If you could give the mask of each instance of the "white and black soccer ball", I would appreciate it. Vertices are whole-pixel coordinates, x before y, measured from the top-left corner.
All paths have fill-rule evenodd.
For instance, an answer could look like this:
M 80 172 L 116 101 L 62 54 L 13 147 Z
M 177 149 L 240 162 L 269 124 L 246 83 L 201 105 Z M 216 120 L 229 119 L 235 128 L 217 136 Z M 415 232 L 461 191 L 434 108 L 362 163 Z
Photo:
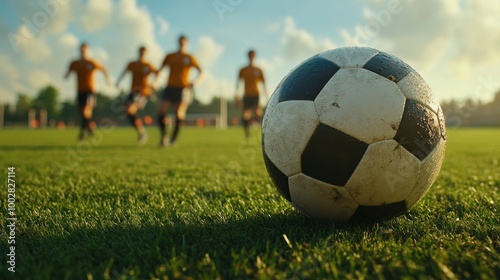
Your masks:
M 446 137 L 443 113 L 429 86 L 415 70 L 395 56 L 367 47 L 346 47 L 323 52 L 308 59 L 292 70 L 281 82 L 271 97 L 264 116 L 262 130 L 262 142 L 265 165 L 280 194 L 301 211 L 311 217 L 335 221 L 375 221 L 398 216 L 412 207 L 427 191 L 438 175 L 444 156 Z

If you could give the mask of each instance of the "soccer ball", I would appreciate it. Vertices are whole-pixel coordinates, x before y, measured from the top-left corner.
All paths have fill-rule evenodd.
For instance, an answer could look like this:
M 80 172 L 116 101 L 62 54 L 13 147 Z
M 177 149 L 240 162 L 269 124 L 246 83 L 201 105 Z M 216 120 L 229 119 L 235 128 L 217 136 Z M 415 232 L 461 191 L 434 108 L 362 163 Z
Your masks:
M 279 193 L 301 211 L 310 217 L 333 221 L 365 221 L 370 222 L 387 219 L 403 214 L 415 204 L 425 194 L 436 178 L 443 162 L 446 140 L 445 122 L 441 108 L 428 85 L 416 71 L 395 56 L 367 47 L 347 47 L 327 51 L 311 57 L 292 70 L 280 83 L 271 97 L 263 119 L 262 140 L 264 161 L 268 172 Z

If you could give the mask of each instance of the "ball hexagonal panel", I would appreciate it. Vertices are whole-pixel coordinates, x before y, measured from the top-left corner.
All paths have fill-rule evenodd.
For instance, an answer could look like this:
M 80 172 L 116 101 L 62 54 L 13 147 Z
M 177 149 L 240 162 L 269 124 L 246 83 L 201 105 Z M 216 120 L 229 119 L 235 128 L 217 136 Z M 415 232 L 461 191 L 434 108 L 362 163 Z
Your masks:
M 288 182 L 288 177 L 279 170 L 276 166 L 269 158 L 266 154 L 264 150 L 263 152 L 264 162 L 267 170 L 271 178 L 279 193 L 289 201 L 291 202 L 291 200 Z
M 316 179 L 333 185 L 344 186 L 349 179 L 359 163 L 369 145 L 329 126 L 323 124 L 319 124 L 310 139 L 302 154 L 301 162 L 302 164 L 302 173 Z
M 363 68 L 371 71 L 396 83 L 397 83 L 402 79 L 410 72 L 414 71 L 410 66 L 398 58 L 389 54 L 383 52 L 379 52 L 379 53 L 370 59 L 363 67 Z
M 428 108 L 416 101 L 411 100 L 407 100 L 400 126 L 394 139 L 417 158 L 421 160 L 425 159 L 434 149 L 441 138 L 441 134 L 440 127 L 437 115 Z
M 335 75 L 326 85 L 318 96 L 315 101 L 316 106 L 321 122 L 352 136 L 368 144 L 380 141 L 391 139 L 395 136 L 401 121 L 401 117 L 403 113 L 405 98 L 396 84 L 374 73 L 362 68 L 346 68 L 338 71 Z
M 376 49 L 365 47 L 345 47 L 339 48 L 333 50 L 329 50 L 321 53 L 318 56 L 329 60 L 333 62 L 337 65 L 342 68 L 347 68 L 362 67 L 373 57 L 379 53 Z
M 442 164 L 444 159 L 446 141 L 441 140 L 431 154 L 424 160 L 420 164 L 420 174 L 419 179 L 407 198 L 406 197 L 406 202 L 408 209 L 414 206 L 425 194 L 430 188 L 436 179 L 439 173 Z
M 274 109 L 271 116 L 266 119 L 267 124 L 264 130 L 263 146 L 267 155 L 272 161 L 285 175 L 290 176 L 297 174 L 301 172 L 301 155 L 309 141 L 319 122 L 313 101 L 288 101 L 277 104 Z
M 402 201 L 394 203 L 377 206 L 359 206 L 356 211 L 351 218 L 352 221 L 361 222 L 369 222 L 369 223 L 378 221 L 385 220 L 398 216 L 404 213 L 408 210 L 405 201 Z
M 289 178 L 290 193 L 293 205 L 298 209 L 311 217 L 319 219 L 334 221 L 347 221 L 353 214 L 356 210 L 358 205 L 349 195 L 343 187 L 334 186 L 314 179 L 303 174 L 299 174 Z
M 402 147 L 394 140 L 389 140 L 371 144 L 368 148 L 356 169 L 347 183 L 346 182 L 345 188 L 357 203 L 364 206 L 376 206 L 404 201 L 414 187 L 419 175 L 419 171 L 420 161 Z
M 434 113 L 438 113 L 439 104 L 432 91 L 428 85 L 424 80 L 418 73 L 414 72 L 410 72 L 400 81 L 397 84 L 404 96 L 408 99 L 413 100 L 425 105 L 431 109 Z
M 301 64 L 290 72 L 286 78 L 280 84 L 281 92 L 279 98 L 279 102 L 294 100 L 306 100 L 313 101 L 325 85 L 340 68 L 334 63 L 318 56 L 314 56 Z

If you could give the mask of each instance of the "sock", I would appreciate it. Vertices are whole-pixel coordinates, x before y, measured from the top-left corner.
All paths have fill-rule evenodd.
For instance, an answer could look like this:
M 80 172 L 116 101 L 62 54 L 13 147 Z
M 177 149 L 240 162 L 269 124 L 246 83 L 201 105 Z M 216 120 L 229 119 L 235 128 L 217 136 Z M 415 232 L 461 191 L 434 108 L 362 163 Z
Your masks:
M 179 132 L 180 128 L 182 125 L 184 121 L 178 118 L 176 118 L 176 120 L 174 130 L 170 142 L 173 143 L 175 142 Z
M 246 137 L 249 137 L 250 131 L 250 121 L 243 118 L 242 120 L 243 126 L 245 133 Z
M 89 128 L 89 123 L 90 125 L 89 119 L 88 119 L 84 117 L 82 117 L 81 124 L 81 132 L 83 132 L 85 130 Z
M 86 120 L 87 124 L 86 130 L 87 129 L 89 133 L 89 135 L 91 135 L 93 134 L 93 129 L 91 127 L 91 123 L 92 119 L 90 118 Z
M 165 115 L 159 114 L 158 117 L 158 123 L 160 130 L 162 138 L 165 134 L 166 136 L 166 128 L 165 119 Z
M 139 129 L 136 123 L 136 119 L 137 120 L 135 115 L 129 114 L 128 113 L 128 117 L 131 123 L 136 130 L 139 131 Z

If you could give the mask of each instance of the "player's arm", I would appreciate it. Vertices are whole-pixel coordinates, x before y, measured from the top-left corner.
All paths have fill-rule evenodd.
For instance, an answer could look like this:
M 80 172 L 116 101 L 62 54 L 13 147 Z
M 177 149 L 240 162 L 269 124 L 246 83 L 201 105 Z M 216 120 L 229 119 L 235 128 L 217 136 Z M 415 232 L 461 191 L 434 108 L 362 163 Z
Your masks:
M 118 78 L 115 85 L 118 89 L 119 85 L 119 84 L 123 78 L 129 70 L 130 68 L 130 63 L 123 71 L 119 77 Z
M 202 76 L 202 70 L 197 62 L 194 58 L 195 57 L 191 57 L 191 66 L 195 68 L 197 71 L 197 75 L 192 81 L 190 85 L 191 87 L 196 84 L 201 80 Z
M 237 78 L 235 90 L 235 94 L 236 98 L 238 96 L 239 88 L 242 77 L 242 71 L 240 70 Z
M 68 78 L 72 71 L 74 71 L 74 62 L 72 62 L 68 68 L 68 69 L 64 77 L 65 77 L 66 80 Z
M 164 68 L 169 66 L 169 56 L 167 55 L 163 61 L 161 65 L 158 69 L 155 69 L 155 78 L 152 85 L 156 88 L 157 86 L 158 80 L 160 75 L 159 75 L 160 73 L 163 69 Z
M 269 97 L 266 84 L 263 72 L 264 71 L 260 70 L 261 74 L 261 79 L 263 90 L 263 92 L 266 98 L 266 100 L 270 98 Z
M 239 89 L 241 82 L 242 78 L 242 68 L 239 72 L 236 83 L 235 92 L 235 100 L 238 106 L 241 107 L 242 107 L 241 101 L 242 99 L 241 95 L 239 93 Z
M 111 81 L 109 73 L 107 69 L 107 68 L 102 65 L 98 63 L 94 63 L 94 65 L 96 69 L 101 71 L 104 75 L 107 83 L 109 85 L 111 85 Z
M 157 78 L 161 69 L 157 69 L 153 66 L 151 64 L 147 65 L 149 66 L 149 73 L 150 75 L 154 75 L 155 77 L 156 78 Z M 163 69 L 163 66 L 162 67 Z
M 153 83 L 149 84 L 148 82 L 148 87 L 150 88 L 151 92 L 155 92 L 157 88 L 156 86 L 156 82 L 158 77 L 159 72 L 155 67 L 150 64 L 148 64 L 149 70 L 149 75 L 154 75 L 155 77 L 153 81 Z

